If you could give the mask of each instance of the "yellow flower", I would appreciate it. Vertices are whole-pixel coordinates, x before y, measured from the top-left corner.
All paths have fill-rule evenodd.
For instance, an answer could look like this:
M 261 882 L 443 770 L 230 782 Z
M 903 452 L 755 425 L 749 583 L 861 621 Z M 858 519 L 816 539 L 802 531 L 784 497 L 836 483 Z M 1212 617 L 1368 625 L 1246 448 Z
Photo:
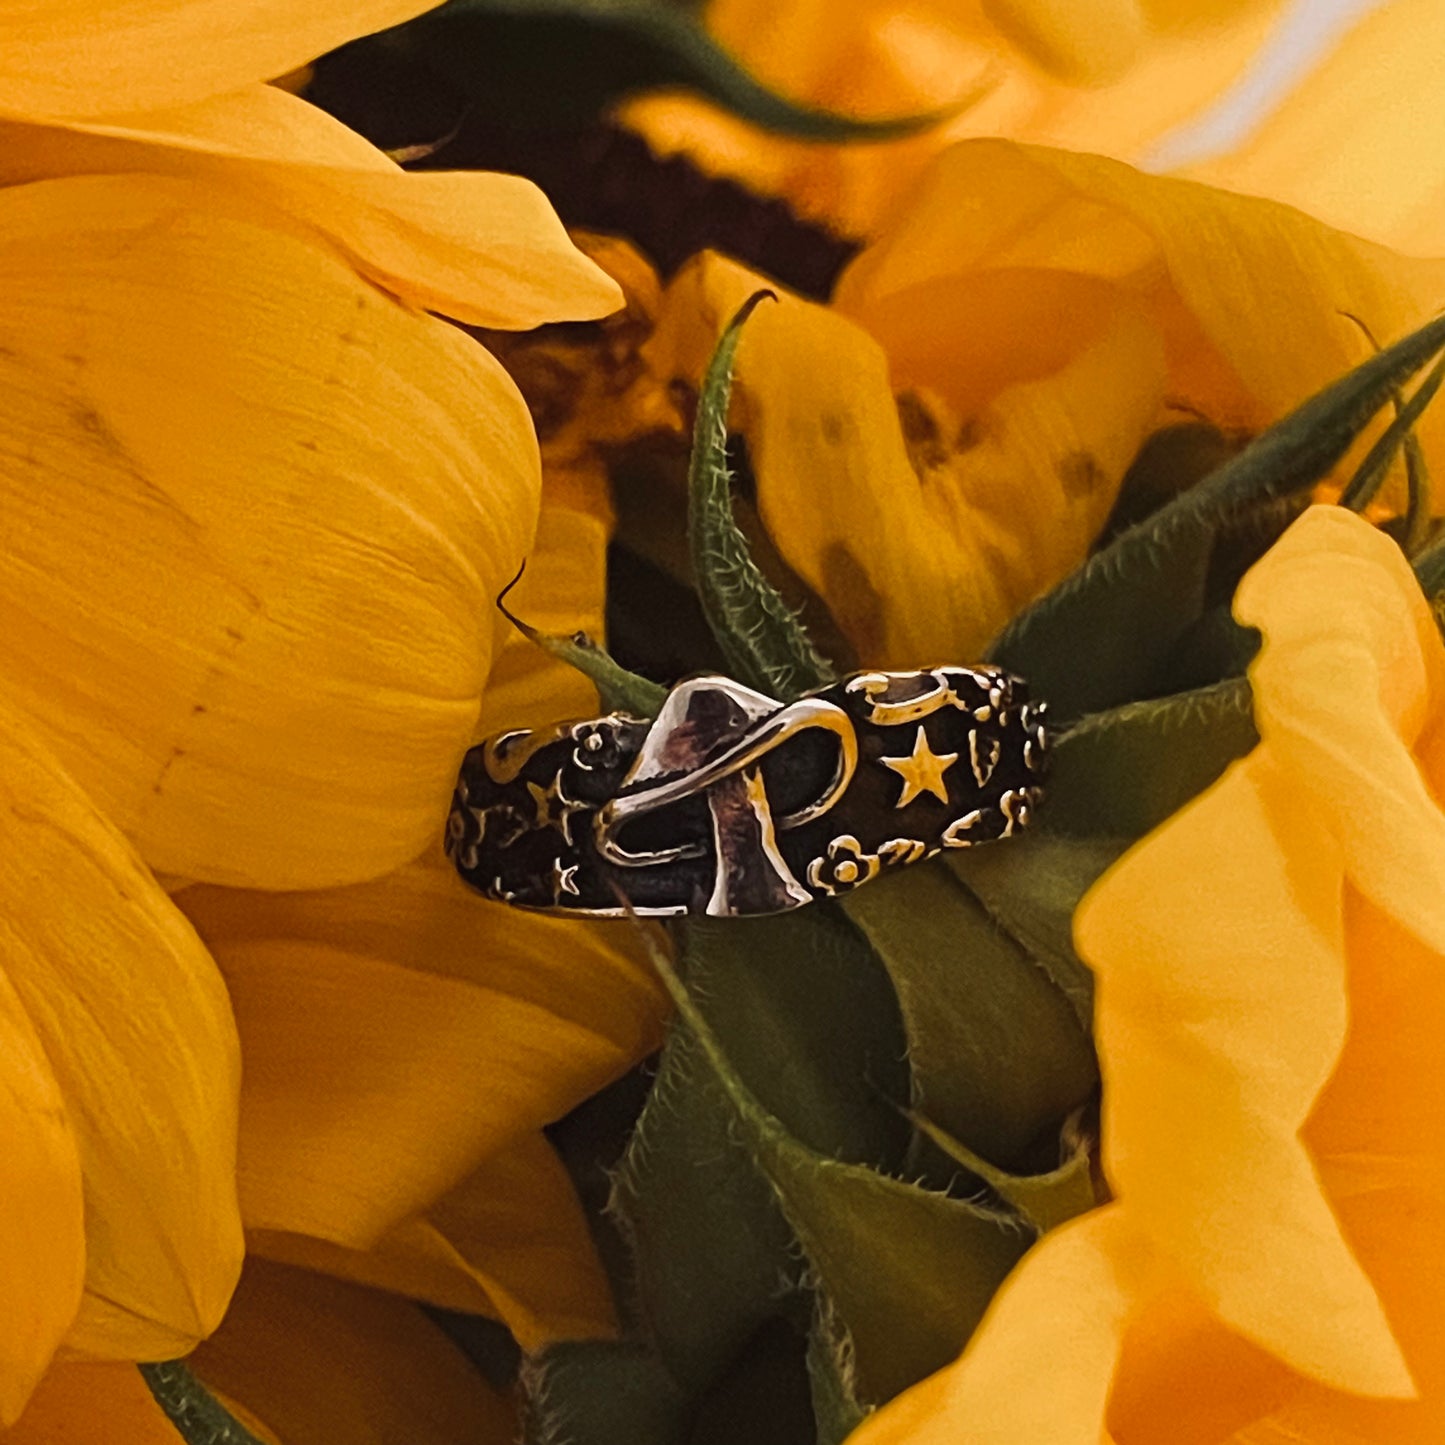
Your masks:
M 351 35 L 422 10 L 422 5 L 221 6 L 201 0 L 81 7 L 40 1 L 5 26 L 0 142 L 0 492 L 8 521 L 0 558 L 1 817 L 3 821 L 0 1112 L 6 1169 L 0 1220 L 0 1427 L 14 1420 L 54 1354 L 148 1360 L 182 1354 L 218 1324 L 240 1267 L 242 1218 L 236 1197 L 238 1107 L 244 1208 L 265 1192 L 255 1175 L 299 1145 L 298 1118 L 315 1125 L 324 1078 L 295 1075 L 296 1118 L 266 1098 L 288 1060 L 261 1052 L 241 1091 L 237 1032 L 223 977 L 192 925 L 151 876 L 271 889 L 361 884 L 408 863 L 437 838 L 458 758 L 474 738 L 497 635 L 492 600 L 535 541 L 541 481 L 532 425 L 515 386 L 482 347 L 428 310 L 496 328 L 599 315 L 617 305 L 617 287 L 571 245 L 540 192 L 513 177 L 410 175 L 302 100 L 258 82 Z M 335 937 L 306 937 L 306 898 L 278 951 L 314 968 L 312 989 L 360 990 L 336 961 L 355 953 L 354 973 L 393 978 L 400 1025 L 437 1021 L 440 994 L 456 1006 L 432 1066 L 482 1038 L 480 999 L 518 1028 L 509 1042 L 528 1062 L 486 1112 L 456 1098 L 466 1137 L 403 1140 L 377 1116 L 371 1159 L 385 1197 L 344 1200 L 330 1222 L 351 1246 L 437 1206 L 465 1249 L 469 1179 L 492 1156 L 537 1185 L 564 1246 L 590 1253 L 556 1162 L 538 1158 L 537 1127 L 629 1064 L 656 1036 L 656 995 L 609 946 L 572 934 L 547 944 L 554 971 L 523 980 L 519 958 L 543 946 L 524 928 L 501 951 L 466 899 L 435 904 L 435 884 L 417 863 L 356 903 L 378 932 L 370 948 L 325 894 L 316 909 Z M 226 938 L 212 889 L 194 889 L 190 906 L 234 972 L 248 1032 L 269 961 L 266 941 Z M 595 1277 L 577 1299 L 527 1296 L 516 1257 L 492 1268 L 517 1315 L 597 1318 Z M 425 972 L 379 937 L 421 916 L 456 928 L 462 942 Z M 378 1048 L 376 1072 L 338 1081 L 328 1144 L 366 1137 L 367 1085 L 398 1060 Z M 584 1029 L 572 1018 L 568 963 L 596 965 L 613 1009 Z M 393 1105 L 415 1125 L 443 1135 L 434 1076 Z M 559 524 L 557 545 L 594 547 L 598 561 L 563 560 L 595 579 L 605 524 Z M 334 999 L 314 1057 L 334 1064 L 347 1014 Z M 480 977 L 494 952 L 503 954 L 490 994 Z M 278 935 L 291 918 L 275 898 Z
M 1269 33 L 1279 7 L 1273 0 L 1115 0 L 1085 6 L 1062 0 L 1000 0 L 984 5 L 939 0 L 921 5 L 904 0 L 804 0 L 781 7 L 761 0 L 714 0 L 707 8 L 708 29 L 759 78 L 794 100 L 866 118 L 928 113 L 966 100 L 958 116 L 915 136 L 885 143 L 827 145 L 781 140 L 692 97 L 668 94 L 641 98 L 625 105 L 621 116 L 661 154 L 685 152 L 706 169 L 730 176 L 766 194 L 784 196 L 797 211 L 849 235 L 875 235 L 929 161 L 955 140 L 992 135 L 1139 160 L 1157 138 L 1195 113 L 1233 82 Z
M 1445 1207 L 1445 1167 L 1435 1134 L 1445 1096 L 1438 1046 L 1445 1016 L 1445 648 L 1409 567 L 1392 542 L 1346 511 L 1312 508 L 1242 582 L 1234 611 L 1265 638 L 1251 673 L 1261 744 L 1214 786 L 1132 850 L 1086 897 L 1075 920 L 1076 941 L 1098 976 L 1097 1030 L 1104 1081 L 1103 1158 L 1116 1201 L 1044 1238 L 1007 1283 L 962 1361 L 901 1396 L 853 1435 L 856 1444 L 1031 1441 L 1031 1445 L 1172 1445 L 1437 1441 L 1445 1427 L 1445 1355 L 1435 1278 Z
M 1204 417 L 1225 431 L 1257 432 L 1369 353 L 1355 316 L 1383 341 L 1404 334 L 1445 303 L 1445 262 L 1411 260 L 1339 233 L 1281 205 L 1138 172 L 1102 158 L 991 141 L 966 141 L 940 157 L 892 225 L 844 272 L 830 308 L 790 299 L 757 311 L 740 344 L 737 421 L 748 440 L 763 520 L 787 563 L 825 600 L 862 663 L 900 666 L 974 654 L 1012 615 L 1080 562 L 1109 514 L 1122 476 L 1148 435 L 1169 422 Z M 698 379 L 712 342 L 736 306 L 762 282 L 734 264 L 709 255 L 682 271 L 667 291 L 651 356 L 658 373 Z M 1445 413 L 1423 420 L 1425 437 L 1445 441 Z

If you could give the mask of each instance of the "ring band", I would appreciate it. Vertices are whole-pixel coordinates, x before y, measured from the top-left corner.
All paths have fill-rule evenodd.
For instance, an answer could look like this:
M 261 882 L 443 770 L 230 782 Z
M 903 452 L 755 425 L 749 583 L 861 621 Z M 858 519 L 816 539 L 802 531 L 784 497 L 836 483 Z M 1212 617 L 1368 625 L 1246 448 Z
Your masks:
M 886 870 L 956 848 L 1007 837 L 1026 825 L 1039 802 L 1047 747 L 1043 704 L 1029 701 L 1026 683 L 994 667 L 949 665 L 915 672 L 860 672 L 785 704 L 716 674 L 690 678 L 672 689 L 652 722 L 620 713 L 548 728 L 506 732 L 471 749 L 463 762 L 447 826 L 446 847 L 464 881 L 491 898 L 525 908 L 592 916 L 700 914 L 734 916 L 776 913 L 849 891 Z

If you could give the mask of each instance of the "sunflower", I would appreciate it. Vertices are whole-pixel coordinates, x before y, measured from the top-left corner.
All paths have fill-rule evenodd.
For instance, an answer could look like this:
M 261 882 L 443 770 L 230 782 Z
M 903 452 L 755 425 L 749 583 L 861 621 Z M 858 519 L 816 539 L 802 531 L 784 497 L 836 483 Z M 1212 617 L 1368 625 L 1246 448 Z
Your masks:
M 4 71 L 0 481 L 10 525 L 0 555 L 5 741 L 4 987 L 6 1207 L 0 1212 L 8 1323 L 0 1353 L 0 1421 L 14 1421 L 57 1350 L 104 1361 L 181 1355 L 219 1323 L 239 1271 L 246 1215 L 279 1232 L 314 1227 L 338 1248 L 365 1247 L 460 1187 L 489 1158 L 507 1153 L 557 1199 L 556 1166 L 536 1159 L 537 1128 L 645 1052 L 656 1032 L 656 994 L 610 945 L 555 929 L 547 937 L 553 984 L 523 977 L 537 940 L 476 921 L 412 862 L 437 837 L 457 759 L 474 738 L 498 636 L 491 602 L 536 542 L 542 486 L 532 422 L 514 384 L 480 345 L 430 312 L 496 328 L 601 316 L 620 302 L 615 284 L 573 247 L 538 190 L 515 177 L 412 175 L 297 97 L 261 83 L 354 34 L 414 15 L 422 5 L 292 6 L 161 3 L 91 7 L 40 4 L 7 21 L 0 51 Z M 410 1064 L 416 1078 L 480 1042 L 478 1021 L 517 985 L 513 1024 L 542 1050 L 495 1105 L 497 1121 L 436 1152 L 418 1178 L 399 1182 L 423 1141 L 359 1161 L 312 1149 L 307 1107 L 273 1109 L 267 1092 L 284 1077 L 310 1088 L 336 1139 L 399 1143 L 403 1131 L 364 1124 L 391 1053 L 366 1058 L 340 1002 L 369 1000 L 371 1038 L 391 1007 L 401 1030 L 451 1018 L 450 1051 Z M 258 1204 L 289 1151 L 374 1180 L 385 1203 L 358 1199 L 346 1229 Z M 279 1018 L 306 967 L 331 1012 L 323 1040 L 363 1065 L 329 1091 L 320 1056 L 295 1052 L 257 1012 L 269 977 Z M 423 918 L 457 937 L 452 959 L 388 959 L 384 928 Z M 219 892 L 305 888 L 343 940 L 315 942 L 278 894 L 250 894 L 234 930 Z M 596 576 L 571 547 L 599 549 L 606 523 L 552 517 L 542 536 L 580 576 Z M 593 987 L 617 1007 L 576 1023 L 557 1000 L 598 955 L 612 962 Z M 273 899 L 297 969 L 278 979 L 263 917 Z M 417 1099 L 439 1095 L 434 1076 L 395 1108 L 410 1124 L 443 1127 Z M 393 964 L 406 1004 L 362 988 Z M 273 1048 L 240 1084 L 247 1034 Z M 369 881 L 380 891 L 356 901 L 323 890 Z

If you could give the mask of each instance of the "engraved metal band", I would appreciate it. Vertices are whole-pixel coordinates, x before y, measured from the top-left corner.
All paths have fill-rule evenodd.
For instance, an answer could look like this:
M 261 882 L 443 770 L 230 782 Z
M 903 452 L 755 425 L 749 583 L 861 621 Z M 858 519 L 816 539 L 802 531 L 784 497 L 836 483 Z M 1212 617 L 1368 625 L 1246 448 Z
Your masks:
M 1023 681 L 991 666 L 979 665 L 855 674 L 788 704 L 718 675 L 694 677 L 674 686 L 654 721 L 621 714 L 502 734 L 471 749 L 463 763 L 448 822 L 446 846 L 464 880 L 491 898 L 526 908 L 603 917 L 624 912 L 619 896 L 638 914 L 735 916 L 783 911 L 860 886 L 885 871 L 955 848 L 1006 838 L 1025 826 L 1039 803 L 1047 746 L 1043 704 L 1030 701 Z

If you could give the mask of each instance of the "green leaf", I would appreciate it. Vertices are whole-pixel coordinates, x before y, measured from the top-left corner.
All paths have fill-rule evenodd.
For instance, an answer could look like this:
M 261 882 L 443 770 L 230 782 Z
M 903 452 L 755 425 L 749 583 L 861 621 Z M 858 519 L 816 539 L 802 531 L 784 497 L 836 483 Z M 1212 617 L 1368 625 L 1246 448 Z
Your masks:
M 806 1359 L 814 1416 L 816 1445 L 841 1445 L 864 1418 L 866 1411 L 856 1398 L 850 1350 L 851 1344 L 826 1302 L 820 1299 L 809 1334 Z
M 698 1046 L 698 1057 L 732 1109 L 738 1137 L 768 1181 L 801 1246 L 811 1276 L 849 1337 L 858 1397 L 879 1403 L 957 1357 L 1001 1282 L 1021 1254 L 1025 1241 L 999 1216 L 961 1200 L 919 1188 L 859 1164 L 825 1156 L 801 1143 L 747 1088 L 688 988 L 682 985 L 664 956 L 655 963 L 680 1014 L 677 1027 L 691 1033 Z
M 1092 1095 L 1098 1079 L 1091 1041 L 1071 1000 L 1007 933 L 1001 930 L 970 891 L 946 867 L 923 865 L 882 878 L 846 896 L 844 910 L 874 948 L 891 977 L 906 1024 L 916 1103 L 949 1132 L 997 1164 L 1027 1173 L 1052 1151 L 1061 1121 Z M 1012 852 L 1011 843 L 993 846 Z
M 945 863 L 981 902 L 992 920 L 1025 949 L 1069 1001 L 1085 1031 L 1092 1029 L 1093 975 L 1077 955 L 1072 944 L 1072 916 L 1082 896 L 1127 847 L 1126 840 L 1109 837 L 1065 838 L 1037 831 L 1010 841 L 1006 848 L 983 847 L 961 850 L 946 856 Z
M 1432 493 L 1430 474 L 1422 446 L 1416 433 L 1412 430 L 1406 436 L 1404 442 L 1405 465 L 1407 478 L 1407 503 L 1401 545 L 1407 556 L 1413 557 L 1422 549 L 1433 523 L 1431 500 Z
M 650 0 L 455 0 L 347 49 L 382 48 L 444 76 L 478 110 L 513 128 L 543 128 L 592 119 L 628 95 L 664 86 L 691 89 L 744 119 L 783 135 L 817 141 L 881 141 L 915 133 L 945 120 L 978 96 L 976 89 L 948 107 L 930 113 L 866 121 L 790 101 L 760 83 L 710 36 L 692 8 Z
M 734 674 L 744 683 L 785 701 L 834 680 L 836 673 L 816 651 L 795 615 L 752 560 L 745 536 L 734 520 L 727 457 L 727 420 L 735 356 L 744 323 L 762 299 L 777 299 L 771 291 L 758 291 L 738 311 L 724 331 L 710 361 L 700 391 L 689 472 L 689 533 L 695 582 L 710 625 Z
M 1126 530 L 1142 522 L 1187 489 L 1219 468 L 1242 448 L 1245 439 L 1239 435 L 1226 433 L 1208 422 L 1193 420 L 1165 426 L 1148 436 L 1122 478 L 1115 503 L 1095 545 L 1102 546 Z
M 186 1445 L 262 1445 L 261 1441 L 230 1414 L 206 1388 L 182 1360 L 140 1364 L 139 1370 L 151 1393 Z
M 1410 488 L 1410 513 L 1418 519 L 1421 503 L 1418 468 L 1422 460 L 1413 428 L 1428 405 L 1432 402 L 1445 378 L 1445 361 L 1434 367 L 1408 401 L 1403 402 L 1395 393 L 1396 417 L 1372 446 L 1341 495 L 1339 504 L 1360 512 L 1373 500 L 1397 456 L 1404 447 L 1407 453 Z
M 1141 702 L 1090 715 L 1057 739 L 1052 749 L 1046 797 L 1038 812 L 1038 826 L 1050 834 L 1132 841 L 1157 826 L 1219 777 L 1229 763 L 1250 751 L 1258 740 L 1252 716 L 1252 695 L 1246 678 L 1232 678 L 1213 686 L 1154 701 Z
M 788 1280 L 797 1286 L 800 1267 L 790 1232 L 770 1188 L 739 1141 L 732 1110 L 687 1030 L 674 1030 L 663 1051 L 656 1081 L 615 1179 L 612 1211 L 633 1250 L 635 1308 L 641 1330 L 690 1398 L 710 1388 L 760 1326 L 783 1309 Z M 908 1126 L 898 1111 L 909 1096 L 902 1026 L 886 975 L 856 933 L 827 907 L 815 906 L 792 915 L 689 925 L 685 944 L 689 976 L 711 1029 L 724 1041 L 738 1071 L 796 1135 L 825 1154 L 888 1167 L 900 1163 L 908 1146 Z
M 1433 604 L 1440 602 L 1445 591 L 1445 532 L 1442 536 L 1416 556 L 1414 560 L 1414 571 L 1425 595 Z
M 564 636 L 543 633 L 506 609 L 504 591 L 495 604 L 507 619 L 531 642 L 584 674 L 597 687 L 602 706 L 609 711 L 623 711 L 646 720 L 657 715 L 667 694 L 666 688 L 622 667 L 600 646 L 582 631 Z
M 910 1120 L 947 1155 L 984 1182 L 1017 1211 L 1025 1223 L 1039 1235 L 1097 1206 L 1101 1201 L 1095 1196 L 1088 1140 L 1079 1140 L 1061 1165 L 1046 1173 L 1018 1176 L 996 1168 L 917 1111 L 909 1111 Z
M 658 1358 L 641 1343 L 622 1341 L 567 1342 L 549 1345 L 524 1366 L 523 1382 L 527 1399 L 526 1439 L 541 1445 L 563 1442 L 571 1445 L 679 1445 L 690 1414 L 690 1402 Z
M 1445 343 L 1445 318 L 1438 318 L 1315 395 L 1203 481 L 1119 536 L 1008 626 L 989 650 L 990 658 L 1029 679 L 1037 694 L 1049 700 L 1056 718 L 1065 722 L 1149 695 L 1153 681 L 1204 607 L 1211 554 L 1220 531 L 1262 505 L 1298 492 L 1326 476 L 1402 380 L 1419 370 Z

